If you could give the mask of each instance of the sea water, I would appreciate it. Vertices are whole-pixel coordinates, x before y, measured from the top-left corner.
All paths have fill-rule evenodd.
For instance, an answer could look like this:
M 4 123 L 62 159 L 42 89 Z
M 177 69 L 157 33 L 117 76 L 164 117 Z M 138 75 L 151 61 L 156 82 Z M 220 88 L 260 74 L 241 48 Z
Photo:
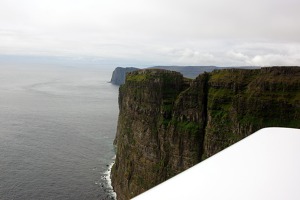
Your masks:
M 113 69 L 108 69 L 81 67 L 76 67 L 37 66 L 33 67 L 23 66 L 9 66 L 1 65 L 0 70 L 0 200 L 7 200 L 68 199 L 77 200 L 112 199 L 112 192 L 108 184 L 109 167 L 113 161 L 114 151 L 112 145 L 116 130 L 118 110 L 117 100 L 118 96 L 118 87 L 108 83 Z

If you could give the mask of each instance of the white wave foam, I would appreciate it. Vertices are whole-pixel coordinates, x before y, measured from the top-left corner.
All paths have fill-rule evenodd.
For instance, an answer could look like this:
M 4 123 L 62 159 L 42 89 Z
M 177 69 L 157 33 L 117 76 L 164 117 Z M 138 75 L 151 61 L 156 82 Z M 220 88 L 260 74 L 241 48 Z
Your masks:
M 117 196 L 111 184 L 111 170 L 115 162 L 113 161 L 108 167 L 107 171 L 104 172 L 104 178 L 107 184 L 107 190 L 110 196 L 115 200 L 116 200 L 116 196 Z M 114 155 L 113 160 L 115 160 L 115 156 Z

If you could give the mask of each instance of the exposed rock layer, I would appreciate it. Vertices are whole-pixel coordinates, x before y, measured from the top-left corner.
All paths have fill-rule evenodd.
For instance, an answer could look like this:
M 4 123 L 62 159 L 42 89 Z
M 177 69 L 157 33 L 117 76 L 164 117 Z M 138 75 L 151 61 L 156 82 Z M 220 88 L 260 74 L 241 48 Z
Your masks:
M 154 69 L 150 70 L 141 70 L 129 73 L 126 79 L 126 83 L 120 87 L 119 101 L 120 111 L 116 138 L 115 143 L 117 150 L 116 162 L 112 170 L 112 184 L 120 200 L 129 199 L 141 193 L 209 157 L 261 128 L 271 126 L 279 126 L 300 128 L 300 67 L 273 67 L 254 70 L 228 69 L 205 73 L 192 80 L 184 78 L 180 73 L 171 71 Z

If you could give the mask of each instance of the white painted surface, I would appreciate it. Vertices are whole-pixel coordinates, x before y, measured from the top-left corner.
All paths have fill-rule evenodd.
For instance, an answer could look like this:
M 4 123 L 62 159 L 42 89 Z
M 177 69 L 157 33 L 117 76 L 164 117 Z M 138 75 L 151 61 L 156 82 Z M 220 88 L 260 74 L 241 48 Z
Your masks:
M 226 149 L 206 160 L 161 184 L 146 192 L 133 199 L 135 200 L 180 199 L 229 200 L 282 200 L 300 200 L 300 129 L 278 128 L 266 128 L 260 130 L 248 137 Z

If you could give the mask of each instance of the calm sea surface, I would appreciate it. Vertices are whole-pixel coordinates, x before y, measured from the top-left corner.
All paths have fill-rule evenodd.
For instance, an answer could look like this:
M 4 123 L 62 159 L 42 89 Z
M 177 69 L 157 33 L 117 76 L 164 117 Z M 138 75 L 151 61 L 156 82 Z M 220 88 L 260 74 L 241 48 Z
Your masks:
M 0 66 L 0 200 L 32 200 L 41 199 L 46 200 L 50 199 L 63 200 L 67 199 L 78 200 L 110 199 L 110 192 L 105 179 L 105 175 L 114 155 L 112 143 L 115 135 L 118 111 L 117 99 L 118 95 L 118 87 L 114 86 L 109 83 L 112 70 L 84 68 L 35 67 L 14 67 Z

